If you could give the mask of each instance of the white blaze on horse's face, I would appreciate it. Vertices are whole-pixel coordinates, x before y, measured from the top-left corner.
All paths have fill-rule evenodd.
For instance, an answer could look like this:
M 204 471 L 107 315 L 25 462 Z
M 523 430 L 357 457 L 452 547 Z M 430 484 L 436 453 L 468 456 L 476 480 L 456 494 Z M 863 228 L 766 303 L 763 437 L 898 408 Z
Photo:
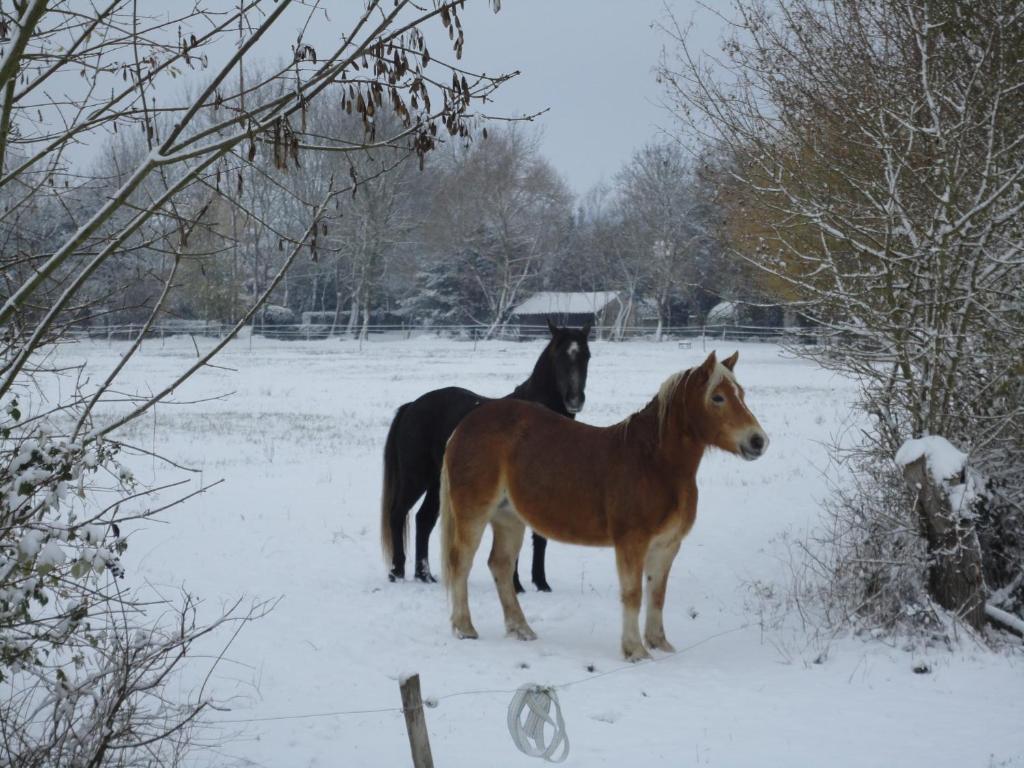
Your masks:
M 769 440 L 757 419 L 746 406 L 743 389 L 738 383 L 731 369 L 736 361 L 736 354 L 722 363 L 717 363 L 711 374 L 705 396 L 705 404 L 712 416 L 720 423 L 719 433 L 721 441 L 718 447 L 740 455 L 745 459 L 751 461 L 757 459 L 766 451 Z
M 565 410 L 572 414 L 579 414 L 583 409 L 583 404 L 587 396 L 584 391 L 587 385 L 587 359 L 581 352 L 579 341 L 571 341 L 565 351 L 569 359 L 569 375 L 568 388 L 565 399 Z
M 548 350 L 555 371 L 556 383 L 561 396 L 564 413 L 572 416 L 581 411 L 585 401 L 585 391 L 588 365 L 590 356 L 588 341 L 590 323 L 585 324 L 581 329 L 559 328 L 549 318 L 548 325 L 551 335 Z

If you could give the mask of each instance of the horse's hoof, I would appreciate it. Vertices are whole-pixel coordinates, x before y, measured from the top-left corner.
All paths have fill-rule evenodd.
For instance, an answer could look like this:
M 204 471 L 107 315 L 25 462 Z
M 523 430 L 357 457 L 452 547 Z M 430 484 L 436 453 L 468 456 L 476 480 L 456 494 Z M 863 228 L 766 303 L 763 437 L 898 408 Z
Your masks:
M 537 639 L 537 636 L 533 630 L 528 626 L 523 626 L 508 628 L 508 634 L 522 641 L 532 641 Z
M 660 639 L 656 639 L 646 638 L 646 642 L 648 647 L 653 650 L 658 650 L 669 653 L 675 653 L 676 649 L 667 639 L 662 636 Z
M 417 572 L 415 575 L 415 579 L 421 582 L 430 584 L 438 582 L 438 579 L 429 572 Z
M 538 591 L 552 593 L 552 589 L 549 584 L 545 581 L 539 582 L 534 582 L 536 587 Z
M 513 586 L 516 594 L 524 594 L 525 590 L 518 578 L 516 575 L 513 582 Z
M 458 639 L 478 639 L 479 635 L 474 628 L 470 627 L 466 629 L 461 629 L 457 627 L 453 627 L 453 632 Z
M 393 583 L 400 581 L 404 581 L 404 572 L 393 570 L 388 573 L 388 580 Z
M 649 652 L 642 646 L 631 650 L 624 649 L 624 655 L 626 660 L 632 663 L 636 663 L 642 661 L 649 660 L 652 658 Z

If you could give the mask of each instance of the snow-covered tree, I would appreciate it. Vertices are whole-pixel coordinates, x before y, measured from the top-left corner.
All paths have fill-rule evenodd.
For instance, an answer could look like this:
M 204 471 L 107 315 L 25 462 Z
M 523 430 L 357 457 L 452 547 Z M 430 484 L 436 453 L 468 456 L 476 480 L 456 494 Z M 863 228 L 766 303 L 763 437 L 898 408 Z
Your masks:
M 460 265 L 469 269 L 487 303 L 487 316 L 476 318 L 488 325 L 487 335 L 493 334 L 508 321 L 510 311 L 529 289 L 538 285 L 537 279 L 545 265 L 557 257 L 565 226 L 571 220 L 571 196 L 564 182 L 539 152 L 536 139 L 517 127 L 493 132 L 485 139 L 479 139 L 467 148 L 457 147 L 440 159 L 444 166 L 442 177 L 433 197 L 433 206 L 426 226 L 432 252 L 442 259 L 455 254 L 476 254 Z
M 683 126 L 706 139 L 727 160 L 723 176 L 734 254 L 754 265 L 778 293 L 796 302 L 801 312 L 833 330 L 835 337 L 820 361 L 857 377 L 862 384 L 861 406 L 875 421 L 867 436 L 877 457 L 888 462 L 907 438 L 941 434 L 969 452 L 972 465 L 989 479 L 986 524 L 1021 542 L 1024 529 L 1024 404 L 1019 395 L 1020 360 L 1024 348 L 1021 303 L 1024 287 L 1024 77 L 1024 6 L 1008 0 L 777 0 L 739 0 L 736 32 L 725 41 L 720 69 L 693 54 L 682 27 L 670 21 L 665 29 L 677 42 L 659 70 Z M 993 591 L 1016 579 L 1024 549 L 1003 553 L 987 545 L 983 564 Z
M 476 276 L 487 271 L 488 265 L 472 248 L 449 254 L 445 254 L 438 259 L 425 264 L 417 274 L 414 292 L 402 302 L 402 307 L 418 320 L 441 325 L 468 325 L 480 323 L 488 317 L 489 307 L 484 293 Z
M 463 53 L 462 2 L 366 2 L 331 10 L 334 46 L 317 52 L 299 36 L 281 64 L 255 83 L 245 80 L 244 63 L 262 52 L 268 31 L 289 11 L 321 24 L 325 10 L 290 0 L 250 0 L 220 8 L 190 3 L 179 13 L 142 16 L 133 0 L 111 0 L 92 7 L 68 0 L 14 0 L 0 7 L 0 330 L 0 764 L 14 766 L 113 766 L 178 764 L 189 741 L 189 730 L 212 701 L 207 688 L 179 696 L 171 682 L 201 636 L 262 613 L 236 606 L 211 623 L 197 621 L 194 601 L 187 594 L 176 604 L 147 605 L 133 584 L 127 529 L 181 501 L 170 488 L 150 488 L 133 478 L 117 435 L 204 366 L 272 293 L 301 254 L 317 257 L 324 246 L 327 213 L 367 179 L 348 172 L 329 177 L 313 197 L 301 197 L 283 180 L 309 156 L 322 152 L 359 158 L 378 149 L 421 160 L 443 135 L 467 139 L 475 122 L 471 107 L 503 81 L 446 64 L 444 51 L 428 52 L 422 27 L 436 22 L 450 31 L 450 55 Z M 237 296 L 233 286 L 215 292 L 219 314 L 233 322 L 232 331 L 169 380 L 146 392 L 123 392 L 119 378 L 154 322 L 167 311 L 184 272 L 207 265 L 223 268 L 226 282 L 244 271 L 257 228 L 277 249 L 273 270 L 261 259 L 249 295 Z M 115 300 L 145 271 L 144 324 L 112 369 L 89 374 L 56 368 L 51 355 L 70 327 Z M 308 132 L 303 114 L 322 98 L 338 102 L 362 127 L 357 136 Z M 244 193 L 253 183 L 281 188 L 294 203 L 288 218 L 272 215 L 275 208 Z M 69 165 L 77 144 L 112 150 L 111 163 Z M 177 79 L 185 70 L 194 70 L 202 85 L 190 92 Z M 120 143 L 106 140 L 127 131 L 142 138 Z
M 636 272 L 647 294 L 657 308 L 658 322 L 657 337 L 668 320 L 673 301 L 684 297 L 694 309 L 698 304 L 698 290 L 709 283 L 709 258 L 713 253 L 714 238 L 707 228 L 706 200 L 698 195 L 695 174 L 680 145 L 670 142 L 658 142 L 642 146 L 616 176 L 615 185 L 624 234 L 629 241 Z

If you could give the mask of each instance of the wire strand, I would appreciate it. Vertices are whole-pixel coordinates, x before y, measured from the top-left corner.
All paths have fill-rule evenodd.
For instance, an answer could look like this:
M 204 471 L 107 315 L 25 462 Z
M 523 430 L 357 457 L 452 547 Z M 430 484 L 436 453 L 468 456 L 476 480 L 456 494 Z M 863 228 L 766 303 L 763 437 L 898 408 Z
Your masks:
M 747 628 L 749 624 L 745 623 L 736 627 L 716 633 L 662 657 L 653 659 L 646 663 L 629 663 L 577 679 L 561 683 L 544 686 L 533 684 L 524 687 L 554 691 L 561 690 L 625 671 L 642 669 L 650 665 L 669 661 L 710 641 Z M 235 724 L 296 720 L 384 713 L 404 713 L 403 707 L 383 707 L 377 708 L 256 717 L 250 718 L 207 720 L 208 725 Z M 435 708 L 440 701 L 463 696 L 504 694 L 514 696 L 522 691 L 523 687 L 517 689 L 476 689 L 453 692 L 434 697 L 425 697 L 422 708 L 426 709 Z

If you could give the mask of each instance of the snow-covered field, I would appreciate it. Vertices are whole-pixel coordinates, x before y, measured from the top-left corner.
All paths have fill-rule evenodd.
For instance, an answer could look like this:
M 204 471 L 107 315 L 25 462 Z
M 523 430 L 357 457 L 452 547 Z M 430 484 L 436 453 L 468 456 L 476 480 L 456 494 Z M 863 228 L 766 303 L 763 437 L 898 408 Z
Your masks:
M 503 395 L 528 375 L 541 343 L 472 343 L 431 339 L 294 343 L 257 339 L 235 341 L 210 368 L 174 394 L 179 405 L 162 405 L 122 437 L 203 471 L 194 482 L 227 481 L 133 534 L 125 559 L 128 582 L 187 588 L 205 598 L 209 614 L 234 597 L 282 598 L 270 615 L 244 629 L 213 677 L 214 688 L 233 708 L 210 716 L 225 723 L 204 736 L 232 741 L 199 757 L 203 764 L 270 766 L 398 766 L 411 764 L 400 711 L 336 715 L 330 713 L 399 707 L 398 676 L 419 671 L 425 695 L 441 700 L 426 716 L 438 768 L 538 765 L 515 750 L 506 730 L 505 712 L 513 690 L 523 683 L 555 684 L 561 701 L 571 742 L 570 766 L 1024 766 L 1024 667 L 1019 656 L 991 654 L 966 639 L 957 649 L 910 652 L 853 638 L 833 642 L 824 660 L 792 621 L 783 630 L 764 626 L 752 583 L 784 585 L 789 573 L 781 534 L 801 535 L 817 521 L 831 436 L 847 426 L 852 385 L 769 345 L 741 344 L 737 375 L 772 442 L 766 457 L 752 464 L 722 454 L 709 455 L 700 471 L 698 519 L 671 572 L 665 628 L 680 653 L 629 666 L 619 656 L 620 615 L 613 552 L 550 544 L 547 571 L 554 593 L 526 593 L 522 605 L 540 640 L 527 644 L 504 637 L 501 614 L 482 546 L 469 585 L 479 641 L 457 641 L 449 631 L 446 599 L 440 585 L 388 584 L 378 542 L 381 449 L 394 408 L 431 388 L 457 383 L 488 395 Z M 674 343 L 594 343 L 583 421 L 601 425 L 616 422 L 647 402 L 666 375 L 701 361 L 702 348 L 680 349 Z M 191 339 L 148 343 L 128 369 L 120 390 L 155 390 L 196 355 Z M 107 370 L 124 347 L 87 342 L 65 349 L 66 360 L 86 358 L 90 369 Z M 180 477 L 182 472 L 145 457 L 132 460 L 139 479 L 158 483 Z M 932 669 L 927 675 L 911 671 L 923 659 Z M 431 562 L 439 568 L 435 534 Z

